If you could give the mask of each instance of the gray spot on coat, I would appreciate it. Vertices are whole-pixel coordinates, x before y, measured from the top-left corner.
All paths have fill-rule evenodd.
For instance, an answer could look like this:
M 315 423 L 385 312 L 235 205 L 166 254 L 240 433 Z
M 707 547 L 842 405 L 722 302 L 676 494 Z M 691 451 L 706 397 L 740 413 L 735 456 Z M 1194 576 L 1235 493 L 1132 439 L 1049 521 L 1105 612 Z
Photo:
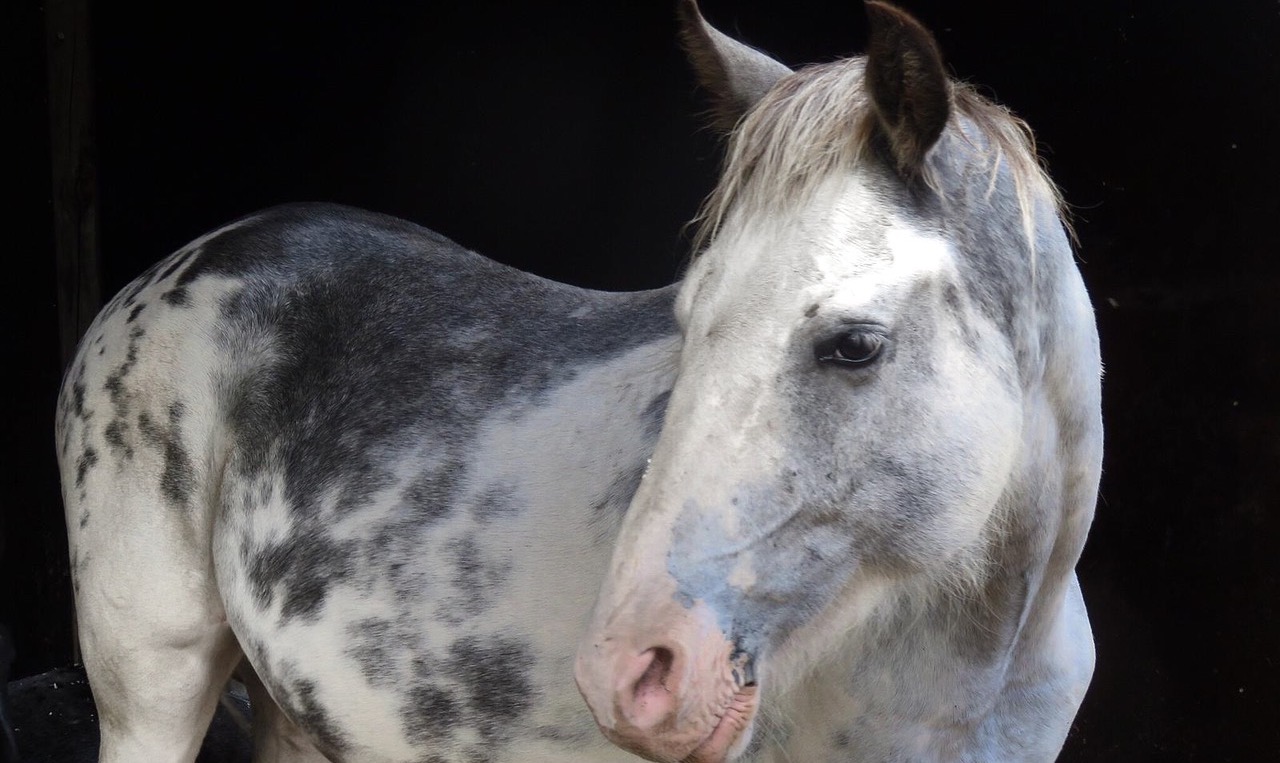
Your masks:
M 486 559 L 474 534 L 447 543 L 446 549 L 453 567 L 452 583 L 460 594 L 445 600 L 437 615 L 442 621 L 457 624 L 469 617 L 475 617 L 491 607 L 494 598 L 509 576 L 510 562 Z
M 119 459 L 128 459 L 133 457 L 133 448 L 126 440 L 125 434 L 129 425 L 125 419 L 113 419 L 104 430 L 104 439 L 111 448 L 113 454 Z
M 335 541 L 321 527 L 296 528 L 288 540 L 251 554 L 246 561 L 249 578 L 256 601 L 263 608 L 270 606 L 275 599 L 277 585 L 283 588 L 282 620 L 286 622 L 297 617 L 310 618 L 316 616 L 333 584 L 346 580 L 352 572 L 356 546 L 355 541 Z
M 346 629 L 347 638 L 352 643 L 344 652 L 360 666 L 362 673 L 372 686 L 386 686 L 395 680 L 395 665 L 393 653 L 400 653 L 400 646 L 394 638 L 392 621 L 380 618 L 368 618 L 349 624 Z
M 292 720 L 311 735 L 318 748 L 328 757 L 339 758 L 347 745 L 345 734 L 316 696 L 316 685 L 313 681 L 285 676 L 282 682 L 284 688 L 280 702 Z
M 162 300 L 174 307 L 186 307 L 190 302 L 188 290 L 184 287 L 177 287 L 164 292 L 161 296 Z
M 163 456 L 163 464 L 160 480 L 161 492 L 176 509 L 185 507 L 194 489 L 195 470 L 181 436 L 181 422 L 186 408 L 178 400 L 169 406 L 167 425 L 161 425 L 153 421 L 146 411 L 140 413 L 138 419 L 138 430 L 146 443 L 160 450 Z
M 82 487 L 88 473 L 98 462 L 99 458 L 96 450 L 91 447 L 87 447 L 76 462 L 76 487 Z
M 524 731 L 524 718 L 538 698 L 530 675 L 535 661 L 529 645 L 521 639 L 498 635 L 470 637 L 454 642 L 443 659 L 421 656 L 415 659 L 414 673 L 402 715 L 406 735 L 417 744 L 441 743 L 448 739 L 454 730 L 460 728 L 474 729 L 481 739 L 483 759 L 491 759 L 502 744 Z
M 402 716 L 405 732 L 410 741 L 416 744 L 424 745 L 442 741 L 462 722 L 462 709 L 453 693 L 433 683 L 424 683 L 410 688 Z

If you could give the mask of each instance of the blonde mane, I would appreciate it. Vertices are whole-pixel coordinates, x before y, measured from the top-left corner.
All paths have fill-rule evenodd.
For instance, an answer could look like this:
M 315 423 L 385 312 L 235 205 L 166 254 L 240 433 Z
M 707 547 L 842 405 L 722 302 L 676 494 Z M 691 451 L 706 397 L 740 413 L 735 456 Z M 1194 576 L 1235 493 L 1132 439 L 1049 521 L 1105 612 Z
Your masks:
M 808 197 L 815 188 L 839 169 L 854 166 L 863 156 L 873 137 L 876 117 L 863 81 L 865 57 L 858 57 L 806 67 L 780 80 L 739 122 L 730 135 L 721 178 L 691 224 L 696 226 L 693 252 L 700 252 L 720 229 L 731 209 L 749 215 L 773 213 Z M 986 99 L 965 83 L 952 82 L 952 111 L 942 141 L 952 134 L 973 148 L 978 158 L 987 162 L 992 192 L 1002 161 L 1008 165 L 1014 184 L 1029 248 L 1034 252 L 1034 205 L 1037 195 L 1047 196 L 1066 229 L 1070 231 L 1061 194 L 1041 165 L 1029 126 L 1005 108 Z M 977 145 L 964 129 L 964 120 L 971 122 L 985 139 L 985 146 Z M 927 162 L 921 178 L 929 187 L 938 188 L 931 164 Z

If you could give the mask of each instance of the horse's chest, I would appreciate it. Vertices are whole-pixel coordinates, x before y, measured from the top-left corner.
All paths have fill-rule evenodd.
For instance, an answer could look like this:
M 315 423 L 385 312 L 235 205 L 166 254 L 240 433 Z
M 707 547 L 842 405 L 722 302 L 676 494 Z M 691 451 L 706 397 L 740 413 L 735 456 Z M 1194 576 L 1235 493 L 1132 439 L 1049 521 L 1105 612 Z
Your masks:
M 310 519 L 291 517 L 284 502 L 264 501 L 227 525 L 220 542 L 228 561 L 218 566 L 229 618 L 249 657 L 279 704 L 313 731 L 342 738 L 355 758 L 411 759 L 423 750 L 472 750 L 485 759 L 497 759 L 495 752 L 545 726 L 551 736 L 580 736 L 580 713 L 568 657 L 604 569 L 608 547 L 579 532 L 551 538 L 527 505 L 515 510 L 524 489 L 519 485 L 467 488 L 445 507 L 415 502 L 424 482 L 441 478 L 428 471 L 363 508 Z M 556 560 L 573 558 L 572 573 Z

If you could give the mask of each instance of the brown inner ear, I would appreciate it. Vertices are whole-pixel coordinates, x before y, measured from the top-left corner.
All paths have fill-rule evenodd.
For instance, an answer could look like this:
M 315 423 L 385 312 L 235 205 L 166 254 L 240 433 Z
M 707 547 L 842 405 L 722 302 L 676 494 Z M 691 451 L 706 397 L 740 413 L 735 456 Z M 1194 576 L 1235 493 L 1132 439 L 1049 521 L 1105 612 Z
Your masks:
M 928 151 L 941 135 L 950 113 L 950 86 L 938 47 L 932 35 L 909 14 L 878 0 L 870 0 L 866 5 L 871 27 L 865 77 L 866 84 L 876 111 L 879 125 L 888 141 L 898 172 L 909 177 L 919 174 Z
M 780 79 L 790 73 L 790 69 L 764 54 L 721 33 L 709 25 L 702 16 L 695 0 L 682 0 L 678 8 L 681 28 L 680 32 L 681 40 L 693 66 L 700 84 L 711 96 L 714 127 L 725 132 L 730 131 L 742 116 Z

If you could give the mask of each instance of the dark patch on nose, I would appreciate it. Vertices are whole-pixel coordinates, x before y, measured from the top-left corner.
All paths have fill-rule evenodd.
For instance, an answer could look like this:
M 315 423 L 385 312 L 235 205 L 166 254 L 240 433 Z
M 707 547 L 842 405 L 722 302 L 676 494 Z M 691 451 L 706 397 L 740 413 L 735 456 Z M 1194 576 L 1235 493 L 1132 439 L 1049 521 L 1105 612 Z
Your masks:
M 805 317 L 810 318 L 814 317 L 818 312 L 821 306 L 817 303 L 813 303 L 806 309 L 804 313 Z
M 169 406 L 167 427 L 154 422 L 145 410 L 140 413 L 138 419 L 138 430 L 146 443 L 160 450 L 163 456 L 163 466 L 160 481 L 161 492 L 175 507 L 185 507 L 195 484 L 195 470 L 185 446 L 182 441 L 180 424 L 185 412 L 183 402 L 177 401 Z
M 281 609 L 281 621 L 286 622 L 298 617 L 309 619 L 317 615 L 332 585 L 348 579 L 353 572 L 356 544 L 352 541 L 336 541 L 320 527 L 295 528 L 289 540 L 274 544 L 259 552 L 250 554 L 247 563 L 248 575 L 257 604 L 264 609 L 273 603 L 277 586 L 282 586 L 284 599 Z

